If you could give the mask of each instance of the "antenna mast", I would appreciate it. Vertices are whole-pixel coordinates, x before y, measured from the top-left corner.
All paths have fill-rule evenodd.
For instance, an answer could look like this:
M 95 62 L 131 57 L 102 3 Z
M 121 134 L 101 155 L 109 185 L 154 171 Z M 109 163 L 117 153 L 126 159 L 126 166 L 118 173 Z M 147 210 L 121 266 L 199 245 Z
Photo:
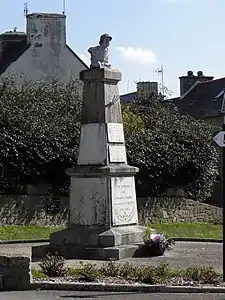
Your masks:
M 158 75 L 161 75 L 161 80 L 162 90 L 162 94 L 164 97 L 164 72 L 163 65 L 161 65 L 160 69 L 157 69 L 156 72 Z
M 66 4 L 65 2 L 67 1 L 63 0 L 63 10 L 62 14 L 65 14 L 66 6 L 65 8 Z
M 26 1 L 24 4 L 24 16 L 27 17 L 28 13 L 28 4 Z
M 129 93 L 129 85 L 130 81 L 128 79 L 127 86 L 127 93 Z

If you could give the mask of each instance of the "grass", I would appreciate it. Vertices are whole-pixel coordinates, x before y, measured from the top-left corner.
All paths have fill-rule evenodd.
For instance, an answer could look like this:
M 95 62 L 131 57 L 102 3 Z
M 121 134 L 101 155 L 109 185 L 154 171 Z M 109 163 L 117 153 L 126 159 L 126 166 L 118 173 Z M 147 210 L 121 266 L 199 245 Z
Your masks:
M 40 270 L 36 268 L 32 268 L 31 271 L 32 277 L 36 279 L 44 279 L 49 277 L 46 275 Z
M 209 238 L 222 239 L 222 225 L 217 225 L 205 223 L 188 223 L 182 222 L 184 223 L 170 223 L 154 224 L 150 226 L 154 228 L 158 231 L 156 232 L 162 233 L 170 237 L 180 237 L 203 238 Z M 0 228 L 0 240 L 11 240 L 28 239 L 32 239 L 49 238 L 50 233 L 60 230 L 64 228 L 63 226 L 52 227 L 30 226 L 4 226 Z
M 184 222 L 180 223 L 169 223 L 155 224 L 151 226 L 156 229 L 156 231 L 164 234 L 169 237 L 178 237 L 199 238 L 207 238 L 222 239 L 222 225 L 216 225 L 208 223 L 187 223 Z
M 49 234 L 62 229 L 64 228 L 63 226 L 51 227 L 31 226 L 4 226 L 0 227 L 0 239 L 3 240 L 16 240 L 25 239 L 23 240 L 30 239 L 36 239 L 49 238 Z

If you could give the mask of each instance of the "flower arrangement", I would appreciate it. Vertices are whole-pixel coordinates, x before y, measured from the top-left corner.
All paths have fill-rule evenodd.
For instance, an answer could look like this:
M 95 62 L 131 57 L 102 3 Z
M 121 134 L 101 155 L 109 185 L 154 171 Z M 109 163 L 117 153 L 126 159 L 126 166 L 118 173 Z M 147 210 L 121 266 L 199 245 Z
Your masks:
M 171 250 L 173 245 L 175 244 L 174 240 L 171 239 L 166 237 L 165 235 L 158 233 L 153 233 L 151 229 L 149 228 L 147 228 L 144 238 L 144 245 L 149 249 L 149 253 L 153 256 L 160 256 L 164 255 L 166 249 L 167 250 Z

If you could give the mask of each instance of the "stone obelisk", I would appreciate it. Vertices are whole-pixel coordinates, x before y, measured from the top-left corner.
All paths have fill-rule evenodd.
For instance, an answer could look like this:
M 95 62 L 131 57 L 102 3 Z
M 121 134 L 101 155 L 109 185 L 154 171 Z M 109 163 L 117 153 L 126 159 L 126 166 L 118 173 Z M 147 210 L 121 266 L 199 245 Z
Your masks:
M 105 33 L 100 39 L 100 45 L 89 49 L 91 56 L 91 69 L 80 72 L 80 79 L 84 82 L 81 132 L 78 161 L 75 167 L 67 171 L 71 179 L 69 217 L 68 228 L 50 235 L 50 245 L 45 250 L 54 249 L 60 251 L 66 258 L 101 259 L 106 260 L 112 258 L 120 259 L 134 255 L 138 248 L 138 244 L 143 243 L 144 227 L 138 225 L 138 216 L 134 176 L 138 172 L 138 168 L 128 165 L 127 160 L 120 100 L 118 88 L 118 83 L 121 79 L 121 73 L 117 70 L 112 69 L 108 63 L 108 45 L 112 38 Z

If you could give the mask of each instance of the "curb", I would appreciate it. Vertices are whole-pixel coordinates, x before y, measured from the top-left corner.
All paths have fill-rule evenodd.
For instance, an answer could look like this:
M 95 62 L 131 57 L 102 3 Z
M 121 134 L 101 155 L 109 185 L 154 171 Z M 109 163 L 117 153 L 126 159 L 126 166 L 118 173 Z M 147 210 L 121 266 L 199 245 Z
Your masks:
M 217 243 L 221 243 L 224 241 L 221 239 L 205 238 L 187 238 L 183 237 L 183 238 L 176 237 L 174 238 L 168 238 L 174 240 L 176 243 L 176 241 L 181 242 L 202 242 Z
M 221 239 L 201 238 L 182 238 L 177 237 L 173 238 L 170 237 L 169 239 L 179 242 L 202 242 L 217 243 L 221 243 L 224 241 Z M 50 241 L 50 239 L 31 239 L 29 240 L 0 240 L 0 245 L 9 244 L 21 244 L 38 243 L 49 243 Z
M 0 240 L 0 245 L 9 244 L 21 244 L 36 243 L 49 243 L 50 241 L 50 239 L 31 239 L 29 240 Z
M 73 291 L 96 291 L 119 292 L 132 292 L 153 293 L 225 293 L 225 287 L 206 287 L 178 286 L 151 285 L 137 284 L 114 284 L 92 283 L 67 283 L 38 282 L 31 283 L 30 290 L 50 290 Z

